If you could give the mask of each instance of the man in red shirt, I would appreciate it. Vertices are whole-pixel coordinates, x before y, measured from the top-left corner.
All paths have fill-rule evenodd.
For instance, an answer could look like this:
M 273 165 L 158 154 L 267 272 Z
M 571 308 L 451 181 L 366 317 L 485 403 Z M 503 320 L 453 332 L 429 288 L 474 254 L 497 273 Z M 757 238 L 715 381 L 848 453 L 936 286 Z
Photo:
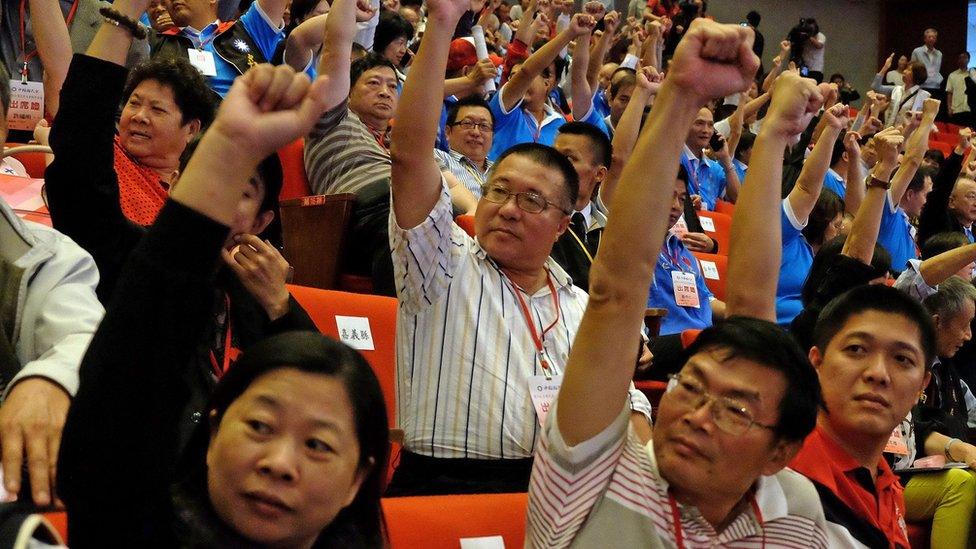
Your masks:
M 862 286 L 853 289 L 833 300 L 820 315 L 809 356 L 820 377 L 824 406 L 818 417 L 817 427 L 807 438 L 802 449 L 789 466 L 812 480 L 820 495 L 828 525 L 831 546 L 908 548 L 901 486 L 882 455 L 894 429 L 919 399 L 930 376 L 929 367 L 935 354 L 935 332 L 931 319 L 916 301 L 894 289 L 883 286 Z

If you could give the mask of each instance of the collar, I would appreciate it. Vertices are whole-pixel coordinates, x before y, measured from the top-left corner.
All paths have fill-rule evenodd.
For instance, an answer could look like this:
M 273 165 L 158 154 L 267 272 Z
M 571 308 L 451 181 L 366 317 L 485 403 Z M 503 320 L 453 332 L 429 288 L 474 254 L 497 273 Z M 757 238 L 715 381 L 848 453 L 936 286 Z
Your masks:
M 684 146 L 683 153 L 688 160 L 700 160 L 704 158 L 704 154 L 700 151 L 699 155 L 695 155 L 690 147 L 686 143 Z
M 739 159 L 732 158 L 733 162 L 736 167 L 740 169 L 745 170 L 748 168 L 748 165 L 743 162 L 738 160 Z
M 835 178 L 835 179 L 840 181 L 844 181 L 844 178 L 839 175 L 836 171 L 831 168 L 828 168 L 828 174 L 829 174 Z
M 568 274 L 557 262 L 550 257 L 548 257 L 543 267 L 549 270 L 554 280 L 554 284 L 558 291 L 567 290 L 571 291 L 573 285 L 571 277 Z M 471 251 L 479 260 L 488 263 L 495 269 L 501 273 L 501 268 L 494 259 L 489 256 L 475 236 L 473 245 Z M 543 285 L 544 286 L 531 296 L 534 297 L 548 294 L 548 285 Z
M 589 202 L 583 209 L 578 211 L 584 218 L 586 225 L 587 232 L 592 222 L 591 212 L 593 211 L 592 202 Z
M 490 169 L 493 163 L 490 159 L 485 159 L 484 169 L 482 170 L 480 166 L 469 158 L 454 149 L 449 149 L 449 153 L 455 161 L 466 163 L 479 170 L 482 174 L 486 174 Z
M 538 128 L 542 128 L 556 120 L 565 120 L 563 116 L 554 109 L 548 101 L 545 104 L 544 109 L 546 114 L 541 123 L 536 124 Z M 524 111 L 526 115 L 532 123 L 536 123 L 535 117 L 527 111 Z
M 188 38 L 200 35 L 212 26 L 217 26 L 213 33 L 220 34 L 224 32 L 235 24 L 235 21 L 230 21 L 222 22 L 218 19 L 206 27 L 202 31 L 198 31 L 191 26 L 181 27 L 172 27 L 159 34 L 175 36 L 180 35 L 188 37 Z
M 807 437 L 801 450 L 790 464 L 790 467 L 826 487 L 835 493 L 839 493 L 836 476 L 837 471 L 843 472 L 846 476 L 856 470 L 866 470 L 818 425 L 811 434 Z M 898 478 L 892 472 L 888 464 L 883 457 L 879 457 L 875 485 L 879 492 L 889 486 L 898 482 Z

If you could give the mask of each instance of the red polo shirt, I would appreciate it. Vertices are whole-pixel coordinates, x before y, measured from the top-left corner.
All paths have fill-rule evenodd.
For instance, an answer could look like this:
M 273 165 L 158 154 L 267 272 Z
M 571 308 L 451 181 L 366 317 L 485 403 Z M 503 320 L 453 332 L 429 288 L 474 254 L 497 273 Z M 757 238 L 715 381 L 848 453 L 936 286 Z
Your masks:
M 869 471 L 860 465 L 827 434 L 818 426 L 806 439 L 801 450 L 789 466 L 813 481 L 820 495 L 828 521 L 844 527 L 852 537 L 869 546 L 875 545 L 868 542 L 872 535 L 883 534 L 892 549 L 909 547 L 904 517 L 903 489 L 897 477 L 883 458 L 879 458 L 877 469 L 878 474 L 872 485 Z

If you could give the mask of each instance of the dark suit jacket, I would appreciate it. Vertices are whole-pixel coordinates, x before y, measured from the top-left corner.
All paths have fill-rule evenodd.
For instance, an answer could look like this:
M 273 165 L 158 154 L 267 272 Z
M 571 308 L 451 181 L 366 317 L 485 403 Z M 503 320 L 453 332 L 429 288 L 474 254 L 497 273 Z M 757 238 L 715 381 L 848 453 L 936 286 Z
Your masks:
M 933 181 L 933 187 L 921 212 L 919 219 L 917 235 L 917 241 L 920 247 L 930 236 L 940 232 L 963 232 L 962 226 L 956 218 L 948 209 L 948 203 L 952 190 L 961 170 L 963 158 L 954 152 L 944 161 L 942 168 Z

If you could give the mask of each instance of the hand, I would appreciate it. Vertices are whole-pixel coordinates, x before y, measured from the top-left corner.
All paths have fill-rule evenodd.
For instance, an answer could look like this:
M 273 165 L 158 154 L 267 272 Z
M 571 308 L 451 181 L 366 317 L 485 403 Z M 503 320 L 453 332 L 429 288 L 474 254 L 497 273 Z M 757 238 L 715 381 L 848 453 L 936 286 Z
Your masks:
M 648 91 L 652 95 L 656 95 L 660 87 L 663 76 L 652 66 L 646 66 L 637 71 L 636 83 L 637 87 Z
M 365 22 L 371 20 L 375 14 L 375 10 L 367 0 L 357 0 L 356 5 L 356 22 Z
M 864 136 L 872 135 L 880 131 L 883 127 L 883 122 L 878 118 L 874 116 L 870 116 L 864 123 L 861 128 L 859 133 L 860 133 Z
M 603 19 L 604 23 L 604 32 L 608 37 L 612 37 L 616 32 L 620 22 L 620 14 L 616 11 L 611 11 L 605 15 Z
M 646 36 L 642 28 L 636 27 L 632 27 L 630 35 L 630 45 L 628 46 L 627 53 L 639 57 L 643 48 L 643 42 Z
M 782 61 L 781 57 L 777 55 L 777 56 L 773 58 L 772 63 L 774 67 L 778 69 L 781 65 Z
M 886 59 L 878 73 L 882 75 L 882 76 L 886 75 L 892 66 L 894 59 L 895 54 L 893 51 Z
M 62 387 L 49 380 L 39 377 L 32 377 L 21 380 L 13 387 L 0 408 L 0 440 L 5 490 L 16 497 L 21 487 L 21 468 L 26 458 L 33 500 L 36 505 L 42 507 L 52 504 L 55 484 L 57 459 L 62 433 L 71 398 Z
M 480 12 L 484 5 L 485 0 L 432 0 L 427 3 L 428 17 L 434 18 L 439 21 L 449 22 L 453 26 L 469 8 L 476 13 Z M 480 4 L 480 7 L 474 8 L 475 4 Z
M 818 85 L 824 98 L 824 109 L 830 109 L 838 102 L 839 96 L 839 90 L 837 85 L 832 83 L 822 83 Z
M 639 358 L 638 356 L 637 369 L 640 371 L 644 371 L 652 365 L 653 359 L 653 354 L 646 343 L 642 341 L 641 346 L 641 352 Z
M 904 137 L 894 128 L 888 128 L 877 134 L 872 140 L 879 164 L 889 166 L 893 168 L 897 162 L 900 147 L 904 141 Z
M 558 14 L 567 13 L 571 13 L 573 10 L 573 0 L 552 0 L 553 7 Z
M 861 150 L 859 142 L 861 136 L 856 132 L 851 131 L 845 134 L 843 143 L 845 150 L 848 154 L 849 158 L 849 162 L 853 162 L 856 159 L 860 159 L 861 155 Z
M 829 127 L 839 130 L 843 130 L 848 127 L 849 117 L 849 111 L 848 106 L 838 103 L 825 111 L 823 116 Z
M 382 4 L 385 9 L 389 11 L 393 11 L 395 12 L 399 10 L 400 6 L 400 0 L 383 0 Z
M 738 25 L 722 25 L 706 19 L 695 19 L 677 47 L 669 70 L 668 79 L 682 91 L 694 94 L 697 102 L 701 104 L 711 99 L 746 90 L 750 87 L 760 62 L 752 50 L 754 34 L 752 30 Z
M 534 19 L 532 25 L 536 36 L 544 32 L 547 37 L 548 36 L 550 19 L 546 14 L 540 12 L 538 16 Z
M 46 120 L 42 118 L 35 127 L 33 133 L 34 140 L 38 142 L 38 144 L 45 146 L 49 146 L 49 142 L 50 124 Z
M 923 101 L 922 114 L 923 118 L 927 118 L 933 121 L 938 114 L 941 103 L 938 99 L 928 98 Z
M 596 24 L 596 20 L 590 15 L 580 13 L 573 15 L 570 24 L 567 30 L 572 38 L 574 38 L 591 33 Z
M 480 85 L 489 80 L 493 79 L 496 75 L 496 70 L 494 65 L 490 59 L 482 59 L 470 68 L 466 76 L 469 79 L 476 85 Z
M 769 125 L 782 136 L 789 137 L 799 134 L 805 130 L 813 116 L 823 103 L 823 94 L 813 80 L 801 77 L 788 71 L 779 76 L 774 83 L 772 91 L 772 100 L 764 126 L 764 130 Z
M 232 251 L 220 250 L 224 260 L 245 287 L 265 310 L 272 321 L 285 315 L 288 309 L 289 295 L 285 285 L 288 277 L 289 264 L 270 243 L 250 234 L 242 234 L 234 237 L 238 245 Z
M 594 0 L 590 0 L 583 5 L 583 13 L 591 16 L 594 20 L 598 20 L 606 14 L 606 8 L 601 2 Z
M 780 42 L 780 59 L 787 59 L 791 50 L 791 42 L 788 40 L 784 40 Z
M 241 77 L 237 78 L 224 100 L 210 129 L 207 133 L 212 139 L 222 139 L 244 156 L 256 159 L 264 158 L 297 138 L 308 134 L 325 109 L 326 97 L 330 83 L 329 76 L 319 76 L 311 86 L 305 73 L 297 73 L 287 65 L 258 64 L 254 66 Z
M 694 252 L 710 253 L 714 246 L 714 242 L 710 237 L 703 233 L 698 233 L 688 232 L 681 236 L 681 240 L 685 247 Z
M 968 127 L 962 127 L 959 131 L 960 143 L 964 145 L 968 142 L 973 139 L 974 133 L 972 128 Z M 39 127 L 43 122 L 47 126 L 46 121 L 42 120 L 38 125 Z M 35 136 L 37 132 L 35 128 Z
M 721 144 L 718 148 L 711 151 L 713 159 L 719 162 L 722 166 L 731 165 L 731 156 L 729 152 L 726 139 L 720 135 L 716 135 L 716 140 Z
M 697 194 L 688 195 L 688 199 L 690 199 L 692 203 L 693 209 L 697 210 L 701 210 L 703 206 L 703 202 L 701 196 Z

